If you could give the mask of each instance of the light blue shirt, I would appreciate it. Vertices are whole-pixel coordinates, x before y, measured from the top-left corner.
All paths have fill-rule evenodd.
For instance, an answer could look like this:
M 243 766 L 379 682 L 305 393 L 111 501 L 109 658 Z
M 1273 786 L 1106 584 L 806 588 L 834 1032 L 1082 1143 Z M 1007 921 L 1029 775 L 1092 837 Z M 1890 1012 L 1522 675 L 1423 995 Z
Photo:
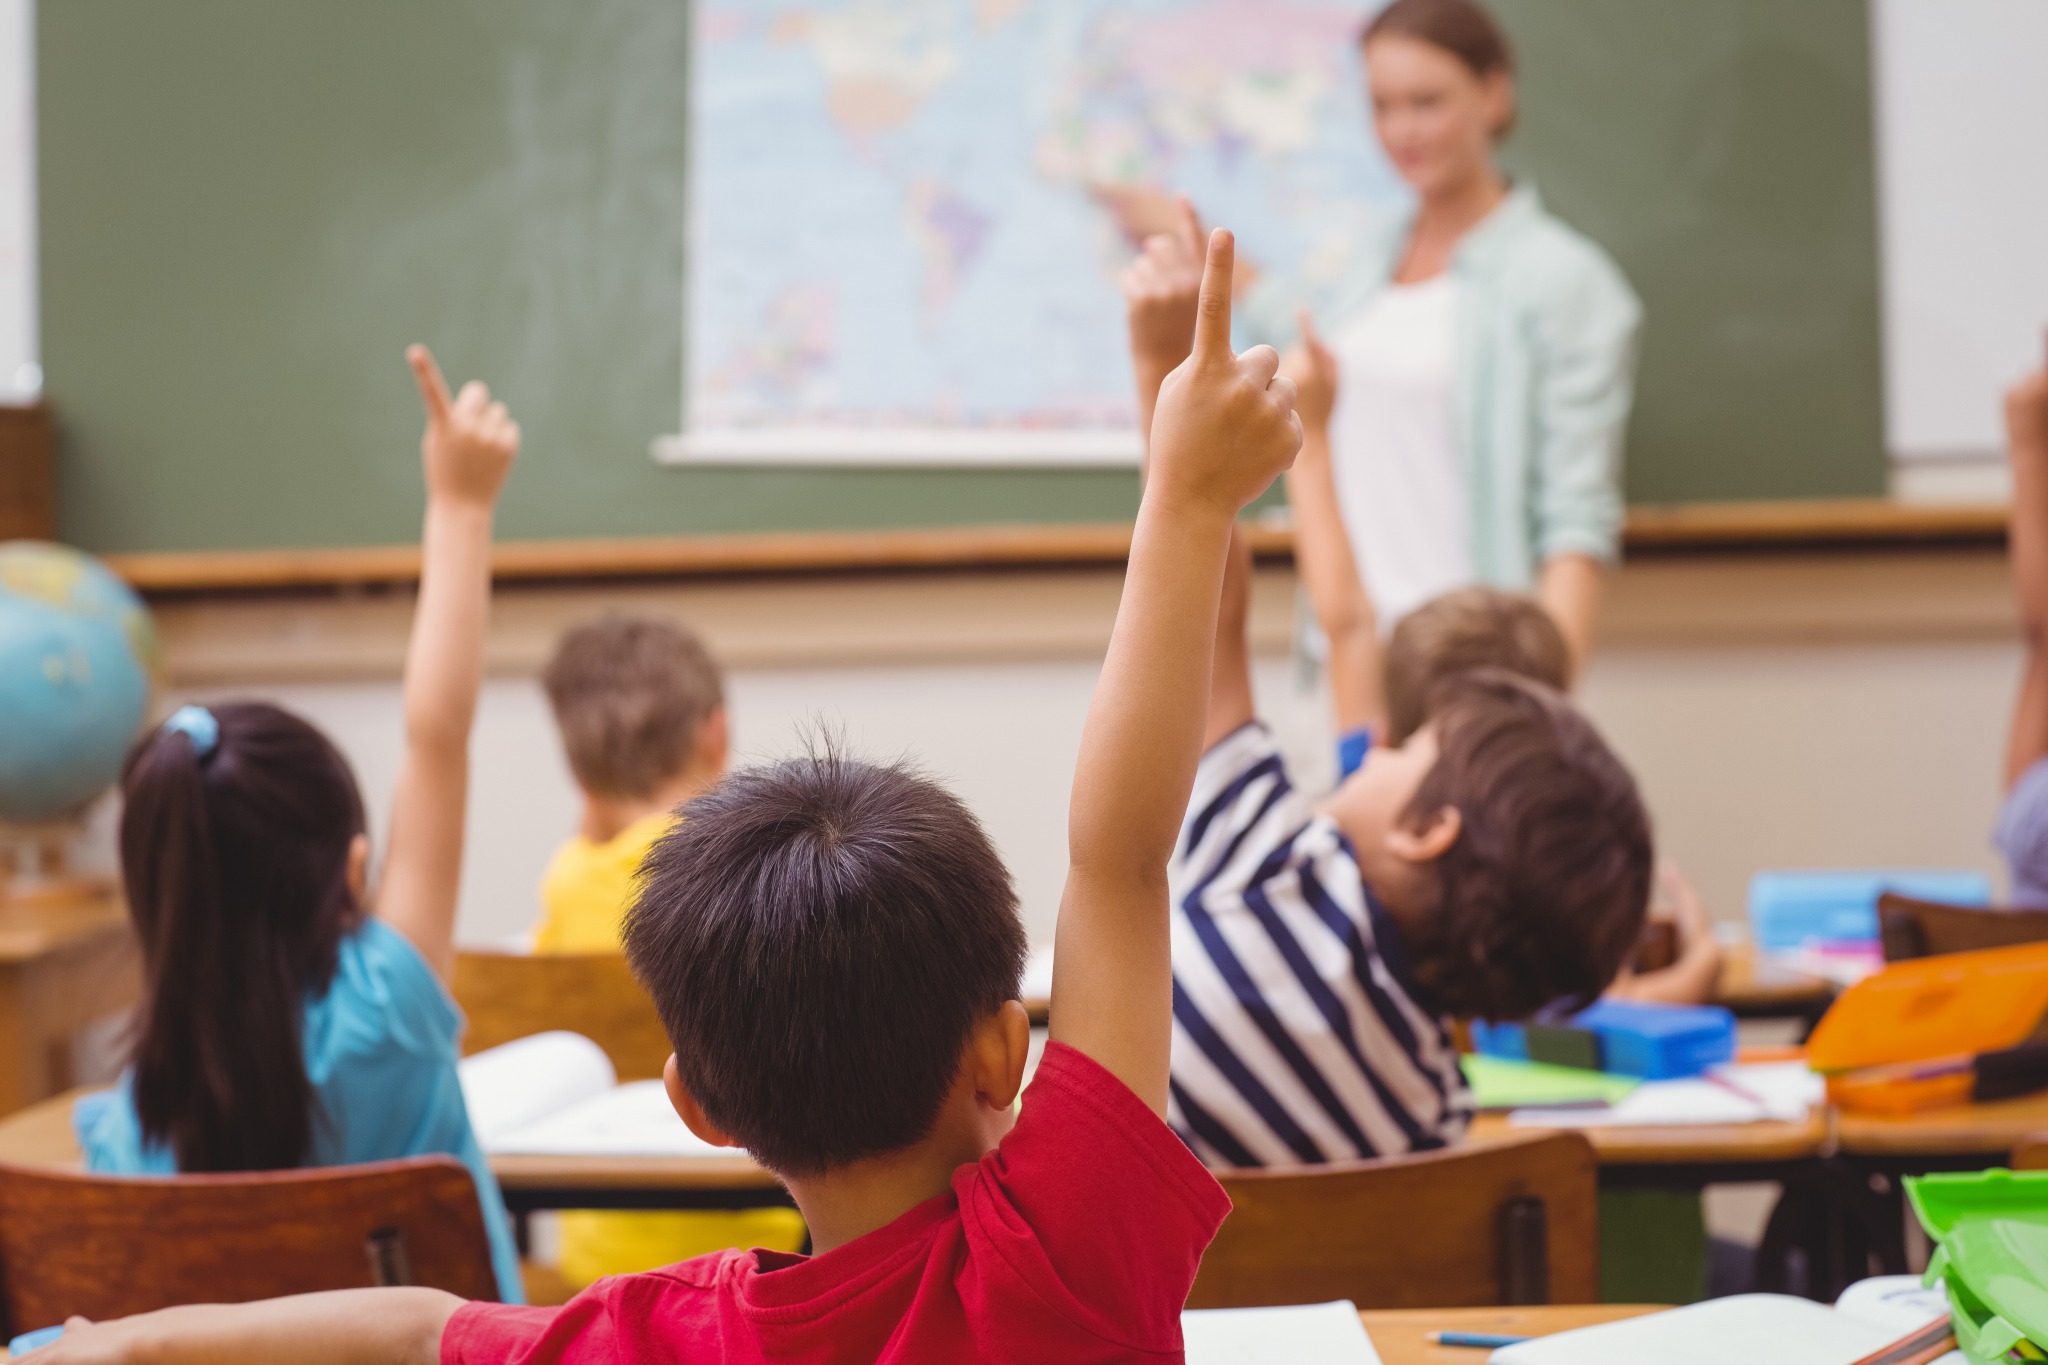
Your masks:
M 1469 501 L 1473 569 L 1479 581 L 1507 589 L 1528 590 L 1546 559 L 1578 552 L 1604 561 L 1617 558 L 1624 510 L 1621 474 L 1624 434 L 1632 402 L 1640 303 L 1619 270 L 1597 245 L 1546 212 L 1532 185 L 1521 184 L 1456 246 L 1450 268 L 1458 281 L 1454 345 L 1454 428 Z M 1412 220 L 1405 217 L 1380 234 L 1358 239 L 1342 260 L 1319 269 L 1315 278 L 1273 277 L 1259 283 L 1245 303 L 1244 330 L 1250 340 L 1284 348 L 1298 337 L 1295 310 L 1308 305 L 1325 335 L 1336 331 L 1387 287 L 1409 239 Z
M 451 1154 L 468 1167 L 477 1184 L 501 1297 L 507 1303 L 523 1302 L 516 1246 L 502 1197 L 472 1129 L 457 1075 L 462 1015 L 422 957 L 405 936 L 373 917 L 340 941 L 336 975 L 323 995 L 307 1001 L 300 1029 L 306 1068 L 318 1104 L 308 1165 L 326 1167 L 433 1154 Z M 131 1070 L 114 1089 L 80 1099 L 72 1119 L 89 1170 L 121 1174 L 175 1174 L 175 1154 L 163 1143 L 145 1143 L 133 1103 Z

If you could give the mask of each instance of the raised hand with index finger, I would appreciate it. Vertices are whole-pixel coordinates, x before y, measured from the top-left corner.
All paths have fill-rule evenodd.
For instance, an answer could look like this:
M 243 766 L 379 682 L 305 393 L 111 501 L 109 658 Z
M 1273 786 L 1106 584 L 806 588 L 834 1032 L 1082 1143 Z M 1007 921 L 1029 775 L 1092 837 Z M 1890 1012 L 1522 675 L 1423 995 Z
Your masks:
M 429 498 L 492 505 L 519 450 L 521 432 L 502 402 L 492 402 L 487 387 L 479 381 L 470 381 L 452 398 L 433 355 L 423 344 L 408 347 L 407 358 L 421 395 L 427 419 L 422 441 L 422 455 Z
M 1234 238 L 1220 228 L 1210 235 L 1198 298 L 1191 353 L 1163 382 L 1151 429 L 1147 493 L 1203 500 L 1235 514 L 1290 465 L 1302 442 L 1302 426 L 1294 411 L 1295 383 L 1279 374 L 1279 356 L 1270 346 L 1256 346 L 1239 356 L 1231 348 L 1231 286 L 1234 263 Z

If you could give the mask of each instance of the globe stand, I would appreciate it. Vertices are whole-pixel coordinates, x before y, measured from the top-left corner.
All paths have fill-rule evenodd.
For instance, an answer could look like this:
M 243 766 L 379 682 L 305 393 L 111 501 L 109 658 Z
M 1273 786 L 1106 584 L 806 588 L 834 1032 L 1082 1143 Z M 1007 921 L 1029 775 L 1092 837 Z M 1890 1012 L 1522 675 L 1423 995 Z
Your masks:
M 72 869 L 70 851 L 80 835 L 80 826 L 62 822 L 32 825 L 0 824 L 0 905 L 46 905 L 103 900 L 114 895 L 114 880 L 110 876 L 78 873 Z

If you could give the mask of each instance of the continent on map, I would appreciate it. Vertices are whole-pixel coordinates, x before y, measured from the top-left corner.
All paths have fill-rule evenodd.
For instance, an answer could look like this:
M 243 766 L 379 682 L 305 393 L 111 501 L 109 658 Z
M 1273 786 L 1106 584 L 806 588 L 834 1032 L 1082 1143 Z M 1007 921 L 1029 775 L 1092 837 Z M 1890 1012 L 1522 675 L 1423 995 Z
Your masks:
M 835 11 L 797 11 L 784 16 L 773 30 L 778 42 L 804 44 L 814 53 L 828 80 L 827 99 L 833 118 L 855 137 L 905 126 L 934 93 L 959 73 L 962 58 L 951 40 L 955 7 L 947 0 L 866 0 Z
M 921 179 L 913 183 L 906 208 L 911 234 L 925 259 L 920 299 L 920 314 L 927 331 L 937 327 L 962 278 L 978 257 L 994 222 L 991 216 L 933 181 Z

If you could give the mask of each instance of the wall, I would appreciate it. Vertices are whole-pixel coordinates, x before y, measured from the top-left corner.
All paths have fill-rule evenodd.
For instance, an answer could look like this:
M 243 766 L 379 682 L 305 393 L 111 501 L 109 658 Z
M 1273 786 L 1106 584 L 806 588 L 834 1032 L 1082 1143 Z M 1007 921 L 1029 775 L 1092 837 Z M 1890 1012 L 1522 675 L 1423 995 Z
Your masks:
M 0 399 L 35 395 L 41 387 L 38 315 L 35 179 L 34 0 L 0 0 Z
M 1749 874 L 1767 865 L 1916 863 L 1996 868 L 1987 838 L 1998 804 L 2002 743 L 2020 662 L 2002 556 L 1991 550 L 1913 554 L 1752 557 L 1633 564 L 1613 583 L 1604 642 L 1582 687 L 1583 702 L 1641 778 L 1664 850 L 1678 858 L 1723 918 L 1740 917 Z M 668 611 L 695 621 L 730 663 L 737 746 L 742 758 L 774 757 L 824 726 L 871 757 L 911 756 L 954 787 L 985 820 L 1016 876 L 1033 938 L 1049 938 L 1064 867 L 1064 809 L 1080 727 L 1115 603 L 1116 575 L 1090 571 L 507 591 L 500 595 L 474 752 L 475 786 L 459 933 L 467 942 L 500 942 L 525 930 L 534 916 L 534 887 L 551 849 L 574 824 L 575 798 L 533 675 L 560 626 L 603 608 Z M 346 747 L 381 818 L 395 771 L 400 728 L 397 671 L 410 604 L 393 599 L 163 603 L 158 609 L 181 699 L 260 691 L 310 715 Z M 1309 782 L 1328 777 L 1327 706 L 1290 654 L 1294 587 L 1286 570 L 1266 569 L 1255 594 L 1254 637 L 1261 702 Z

